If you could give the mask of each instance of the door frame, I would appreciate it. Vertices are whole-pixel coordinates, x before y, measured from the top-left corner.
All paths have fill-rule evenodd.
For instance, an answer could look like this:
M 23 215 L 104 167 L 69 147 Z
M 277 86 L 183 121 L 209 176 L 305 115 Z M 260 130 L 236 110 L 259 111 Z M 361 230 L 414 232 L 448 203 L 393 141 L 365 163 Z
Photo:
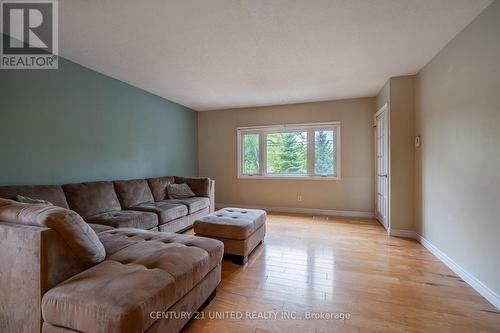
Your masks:
M 374 215 L 376 219 L 386 230 L 386 231 L 390 236 L 391 224 L 391 170 L 390 172 L 391 166 L 391 151 L 390 128 L 390 111 L 389 107 L 386 102 L 374 115 L 374 123 L 373 127 L 374 131 L 374 168 L 375 184 L 374 188 L 375 194 L 375 211 Z M 388 184 L 387 193 L 387 228 L 384 224 L 377 216 L 378 195 L 377 186 L 378 179 L 377 160 L 377 133 L 376 129 L 377 123 L 377 117 L 384 112 L 386 113 L 387 147 L 387 186 Z

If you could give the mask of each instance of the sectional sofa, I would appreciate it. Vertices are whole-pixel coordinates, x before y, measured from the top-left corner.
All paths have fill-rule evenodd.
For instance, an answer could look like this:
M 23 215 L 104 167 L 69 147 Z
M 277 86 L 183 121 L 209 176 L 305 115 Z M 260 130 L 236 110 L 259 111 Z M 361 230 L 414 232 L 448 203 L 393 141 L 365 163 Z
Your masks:
M 49 201 L 54 205 L 21 203 L 7 199 L 0 199 L 0 332 L 32 332 L 55 333 L 84 332 L 103 333 L 179 332 L 196 310 L 212 298 L 221 278 L 221 266 L 224 244 L 217 240 L 156 230 L 180 231 L 190 225 L 195 217 L 213 209 L 213 182 L 206 178 L 161 177 L 153 179 L 86 183 L 57 186 L 20 186 L 0 188 L 0 195 L 9 198 L 18 195 Z M 186 182 L 199 197 L 172 201 L 165 198 L 166 182 Z
M 196 219 L 214 211 L 214 181 L 208 178 L 190 178 L 171 176 L 154 178 L 113 181 L 104 181 L 59 185 L 7 186 L 0 187 L 0 198 L 13 199 L 18 195 L 47 201 L 57 206 L 75 211 L 97 231 L 101 231 L 113 228 L 135 228 L 155 231 L 180 232 L 191 227 Z M 197 196 L 185 199 L 169 199 L 166 190 L 168 183 L 187 183 Z

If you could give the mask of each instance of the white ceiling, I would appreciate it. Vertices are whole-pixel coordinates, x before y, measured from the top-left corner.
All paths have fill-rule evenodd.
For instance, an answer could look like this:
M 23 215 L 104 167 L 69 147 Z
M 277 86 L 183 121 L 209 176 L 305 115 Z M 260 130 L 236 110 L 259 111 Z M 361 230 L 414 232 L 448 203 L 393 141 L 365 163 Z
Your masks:
M 139 1 L 135 0 L 67 0 L 59 2 L 59 22 L 60 54 L 73 61 L 107 75 L 196 110 L 205 110 L 314 101 L 369 96 L 374 96 L 389 77 L 415 73 L 421 68 L 461 30 L 490 4 L 491 0 L 179 0 L 172 1 L 158 0 Z

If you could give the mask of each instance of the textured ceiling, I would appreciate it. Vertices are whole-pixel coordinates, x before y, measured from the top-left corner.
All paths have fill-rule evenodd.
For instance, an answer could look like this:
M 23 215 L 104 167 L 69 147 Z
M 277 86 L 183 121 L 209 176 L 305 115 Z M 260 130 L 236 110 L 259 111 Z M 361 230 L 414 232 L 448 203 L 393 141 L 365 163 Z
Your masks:
M 59 1 L 59 20 L 60 54 L 73 61 L 107 75 L 196 110 L 204 110 L 327 100 L 375 95 L 389 77 L 415 73 L 422 67 L 460 31 L 490 4 L 491 0 L 223 0 L 180 0 L 176 1 L 154 0 L 111 0 L 101 1 L 79 0 Z

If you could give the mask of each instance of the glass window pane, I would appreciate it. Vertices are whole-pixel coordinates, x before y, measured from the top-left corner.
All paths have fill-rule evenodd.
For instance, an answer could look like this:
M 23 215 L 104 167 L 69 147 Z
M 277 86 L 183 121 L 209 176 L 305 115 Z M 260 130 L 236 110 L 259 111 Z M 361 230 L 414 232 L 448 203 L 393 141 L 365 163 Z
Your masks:
M 295 175 L 307 175 L 307 132 L 303 131 L 295 131 L 291 132 L 270 133 L 266 135 L 266 170 L 268 174 Z
M 250 134 L 243 134 L 243 166 L 242 174 L 259 174 L 259 148 L 260 150 L 259 141 L 259 133 L 254 133 Z
M 324 175 L 331 175 L 335 174 L 334 167 L 334 152 L 335 147 L 334 140 L 335 136 L 334 134 L 334 130 L 315 130 L 315 145 L 314 166 L 314 170 L 315 174 Z

